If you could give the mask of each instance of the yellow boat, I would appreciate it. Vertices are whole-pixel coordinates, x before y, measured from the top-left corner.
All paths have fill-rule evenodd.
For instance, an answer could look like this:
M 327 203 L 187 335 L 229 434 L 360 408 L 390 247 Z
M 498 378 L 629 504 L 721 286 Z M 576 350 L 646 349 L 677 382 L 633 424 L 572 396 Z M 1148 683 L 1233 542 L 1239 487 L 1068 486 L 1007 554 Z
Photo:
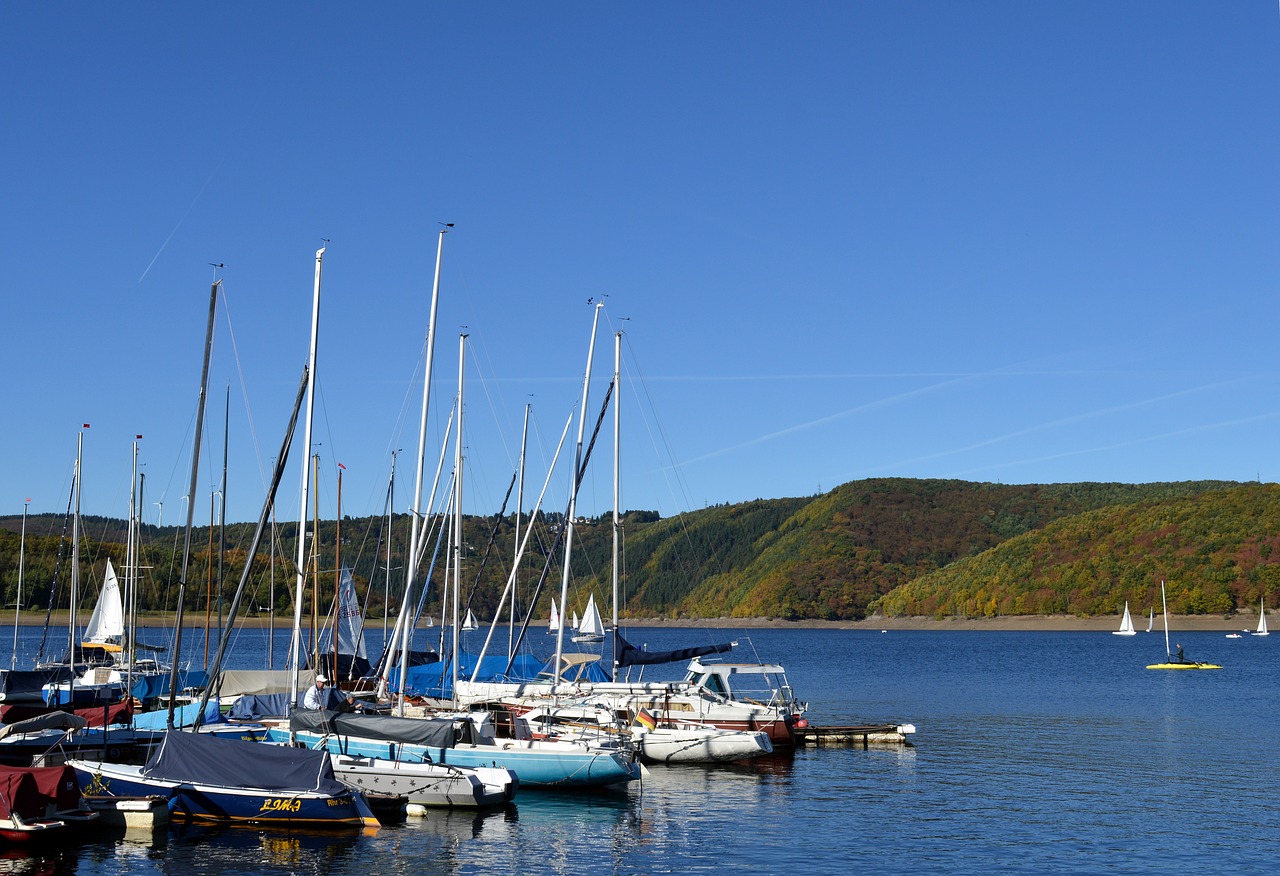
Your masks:
M 1146 665 L 1148 670 L 1211 670 L 1222 669 L 1220 665 L 1208 663 L 1188 661 L 1182 658 L 1182 646 L 1178 644 L 1177 660 L 1169 649 L 1168 614 L 1164 580 L 1162 580 L 1161 587 L 1166 647 L 1167 662 Z

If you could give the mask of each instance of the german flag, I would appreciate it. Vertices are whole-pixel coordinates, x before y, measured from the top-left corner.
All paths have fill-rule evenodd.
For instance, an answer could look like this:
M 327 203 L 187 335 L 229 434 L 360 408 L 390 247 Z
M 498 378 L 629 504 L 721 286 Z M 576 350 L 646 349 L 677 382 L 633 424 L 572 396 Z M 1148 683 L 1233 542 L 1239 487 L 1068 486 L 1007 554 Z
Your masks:
M 652 730 L 656 729 L 657 723 L 655 716 L 646 709 L 642 708 L 634 715 L 634 724 L 638 725 L 648 730 Z

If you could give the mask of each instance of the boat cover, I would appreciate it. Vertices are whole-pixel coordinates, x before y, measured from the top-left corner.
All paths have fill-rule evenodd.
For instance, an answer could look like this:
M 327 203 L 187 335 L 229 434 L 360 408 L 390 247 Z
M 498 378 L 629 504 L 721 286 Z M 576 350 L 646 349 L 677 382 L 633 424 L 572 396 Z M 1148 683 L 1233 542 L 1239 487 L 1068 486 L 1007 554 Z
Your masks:
M 27 772 L 0 773 L 0 818 L 11 819 L 15 812 L 21 817 L 31 820 L 41 818 L 44 814 L 46 799 L 40 792 L 34 777 Z
M 156 731 L 168 729 L 168 708 L 163 708 L 135 715 L 134 724 L 135 729 Z M 199 703 L 189 703 L 176 707 L 174 711 L 174 727 L 191 727 L 199 713 Z M 200 721 L 201 725 L 226 723 L 220 712 L 218 700 L 210 700 Z
M 39 793 L 46 798 L 55 802 L 55 808 L 60 811 L 67 811 L 79 809 L 81 805 L 81 793 L 76 774 L 72 767 L 64 764 L 59 766 L 37 767 L 20 767 L 0 765 L 0 777 L 20 773 L 30 775 L 34 780 Z
M 170 674 L 166 672 L 161 674 L 151 674 L 134 678 L 130 692 L 135 699 L 145 702 L 168 696 L 170 688 Z M 208 684 L 208 673 L 203 670 L 183 670 L 178 673 L 178 690 L 202 689 Z
M 249 694 L 291 693 L 294 689 L 294 675 L 292 670 L 225 670 L 220 672 L 217 689 L 223 698 Z M 314 684 L 315 674 L 312 669 L 300 669 L 298 675 L 298 689 L 304 691 Z
M 519 655 L 515 658 L 510 674 L 505 674 L 508 658 L 504 655 L 489 655 L 479 662 L 474 654 L 463 653 L 459 665 L 458 675 L 460 679 L 471 679 L 473 671 L 479 665 L 479 672 L 475 673 L 475 681 L 482 682 L 509 681 L 528 681 L 536 679 L 543 662 L 532 655 Z M 406 693 L 411 696 L 430 696 L 446 699 L 452 698 L 452 672 L 449 662 L 446 660 L 432 665 L 416 665 L 411 661 L 407 674 Z M 388 672 L 389 689 L 399 694 L 399 666 L 392 666 Z
M 334 795 L 342 793 L 346 787 L 335 778 L 328 752 L 178 731 L 169 731 L 143 768 L 142 775 L 148 779 L 196 783 L 225 787 L 272 790 L 278 792 L 313 791 Z
M 0 700 L 7 704 L 44 704 L 43 686 L 49 684 L 67 681 L 73 676 L 69 667 L 42 670 L 0 670 Z
M 732 643 L 725 643 L 658 652 L 645 651 L 632 645 L 615 632 L 618 648 L 618 666 L 647 665 L 684 661 L 705 655 L 728 652 L 732 650 Z
M 290 715 L 290 730 L 305 731 L 446 748 L 453 747 L 456 737 L 453 719 L 429 719 L 343 713 L 325 710 L 316 711 L 298 710 Z
M 64 712 L 53 712 L 13 723 L 6 724 L 0 728 L 0 741 L 10 736 L 31 733 L 37 733 L 49 729 L 70 730 L 81 729 L 88 725 L 85 718 Z
M 129 724 L 133 714 L 132 703 L 128 701 L 69 710 L 71 713 L 86 719 L 88 726 L 100 727 L 115 724 Z M 11 705 L 0 706 L 0 722 L 13 723 L 51 713 L 68 711 L 65 706 Z

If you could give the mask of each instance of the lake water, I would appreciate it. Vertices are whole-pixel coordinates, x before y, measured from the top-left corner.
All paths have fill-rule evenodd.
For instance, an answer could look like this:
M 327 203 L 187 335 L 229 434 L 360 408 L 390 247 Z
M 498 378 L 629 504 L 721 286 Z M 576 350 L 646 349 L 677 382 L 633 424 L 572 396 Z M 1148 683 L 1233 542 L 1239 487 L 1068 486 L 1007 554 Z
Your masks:
M 1271 711 L 1280 664 L 1280 636 L 1227 639 L 1220 633 L 1179 633 L 1189 658 L 1222 663 L 1220 672 L 1146 671 L 1165 656 L 1160 632 L 1129 637 L 1073 632 L 907 632 L 772 630 L 742 632 L 630 629 L 627 639 L 654 649 L 738 638 L 738 659 L 782 662 L 816 726 L 903 720 L 918 726 L 912 747 L 808 749 L 743 765 L 651 768 L 646 778 L 623 791 L 576 795 L 524 791 L 508 811 L 439 813 L 361 837 L 234 830 L 174 829 L 154 840 L 89 843 L 34 858 L 0 850 L 0 872 L 106 874 L 464 874 L 530 872 L 558 874 L 829 873 L 869 870 L 903 873 L 1274 873 L 1273 842 L 1280 829 L 1280 725 Z M 263 631 L 247 631 L 236 643 L 234 664 L 251 665 L 262 651 Z

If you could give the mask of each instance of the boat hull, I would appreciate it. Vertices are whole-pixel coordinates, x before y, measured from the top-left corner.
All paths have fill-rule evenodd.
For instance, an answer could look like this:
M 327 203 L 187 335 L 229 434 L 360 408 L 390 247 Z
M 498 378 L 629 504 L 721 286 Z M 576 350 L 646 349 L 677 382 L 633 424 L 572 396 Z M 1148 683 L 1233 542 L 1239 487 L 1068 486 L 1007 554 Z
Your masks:
M 642 759 L 647 763 L 664 764 L 729 762 L 747 759 L 771 753 L 773 748 L 768 736 L 761 731 L 750 732 L 728 731 L 710 728 L 703 729 L 659 728 L 639 734 L 638 745 Z
M 142 774 L 143 766 L 69 760 L 85 793 L 101 797 L 138 797 L 161 796 L 167 799 L 170 817 L 175 820 L 235 824 L 323 827 L 340 829 L 376 827 L 378 822 L 361 794 L 353 789 L 339 794 L 299 791 L 280 792 L 267 789 L 242 788 L 148 778 Z
M 461 744 L 448 748 L 353 737 L 337 738 L 307 731 L 294 731 L 295 740 L 309 748 L 326 750 L 335 753 L 406 762 L 423 762 L 468 768 L 495 767 L 512 771 L 517 775 L 522 788 L 582 788 L 615 785 L 639 779 L 639 767 L 629 756 L 617 751 L 588 750 L 579 745 L 518 740 L 500 740 L 490 745 Z M 267 737 L 274 742 L 286 742 L 290 732 L 272 729 Z
M 330 755 L 335 774 L 343 782 L 366 793 L 403 796 L 408 804 L 427 807 L 474 808 L 504 805 L 514 799 L 519 783 L 518 777 L 513 771 L 492 769 L 470 770 L 424 763 L 409 763 L 343 755 Z
M 1207 663 L 1200 663 L 1185 662 L 1181 663 L 1163 663 L 1147 665 L 1146 669 L 1161 670 L 1214 670 L 1223 668 L 1220 665 Z

